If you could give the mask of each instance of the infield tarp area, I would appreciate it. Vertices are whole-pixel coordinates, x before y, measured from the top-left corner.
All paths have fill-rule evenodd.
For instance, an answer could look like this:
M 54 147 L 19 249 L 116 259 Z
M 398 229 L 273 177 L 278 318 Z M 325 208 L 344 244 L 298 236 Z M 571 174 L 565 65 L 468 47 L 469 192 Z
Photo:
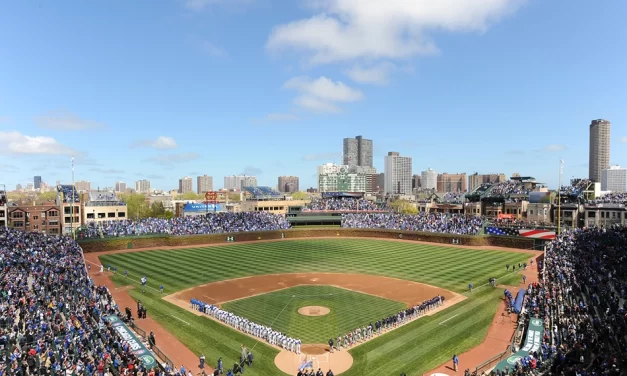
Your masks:
M 116 331 L 129 345 L 134 354 L 139 358 L 148 370 L 159 366 L 155 358 L 142 342 L 126 325 L 117 315 L 110 315 L 106 317 Z
M 544 320 L 540 318 L 531 318 L 526 336 L 525 346 L 521 348 L 521 349 L 504 360 L 498 363 L 495 369 L 502 371 L 507 367 L 511 371 L 519 360 L 527 356 L 535 351 L 539 351 L 541 346 L 544 328 Z

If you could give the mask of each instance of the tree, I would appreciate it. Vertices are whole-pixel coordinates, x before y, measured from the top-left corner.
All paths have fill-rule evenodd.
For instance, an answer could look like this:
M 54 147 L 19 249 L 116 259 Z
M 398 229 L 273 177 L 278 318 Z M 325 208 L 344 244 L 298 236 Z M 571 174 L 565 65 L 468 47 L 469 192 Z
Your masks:
M 57 193 L 53 191 L 49 191 L 47 192 L 43 192 L 37 197 L 36 202 L 37 204 L 41 204 L 46 202 L 55 201 L 57 194 Z
M 150 216 L 153 217 L 161 217 L 165 216 L 166 211 L 164 205 L 162 201 L 157 201 L 159 202 L 153 202 L 150 207 Z
M 147 217 L 151 214 L 150 209 L 143 194 L 135 193 L 131 193 L 129 194 L 122 194 L 120 198 L 127 206 L 128 217 L 134 219 Z
M 187 192 L 177 196 L 177 199 L 180 200 L 189 200 L 191 201 L 200 200 L 204 199 L 204 195 L 198 194 L 194 192 Z
M 233 202 L 237 202 L 241 201 L 241 198 L 240 193 L 228 193 L 228 197 L 229 201 Z
M 406 214 L 417 214 L 418 212 L 416 205 L 406 200 L 396 200 L 390 203 L 390 207 L 395 211 L 399 213 Z
M 294 200 L 304 200 L 308 198 L 309 196 L 310 195 L 306 192 L 300 191 L 299 192 L 295 192 L 291 195 Z

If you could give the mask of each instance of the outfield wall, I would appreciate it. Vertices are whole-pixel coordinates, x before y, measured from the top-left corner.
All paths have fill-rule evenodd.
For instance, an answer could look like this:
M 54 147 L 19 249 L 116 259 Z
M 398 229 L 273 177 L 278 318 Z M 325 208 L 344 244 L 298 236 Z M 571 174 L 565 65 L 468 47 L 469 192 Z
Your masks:
M 300 229 L 296 228 L 287 230 L 256 232 L 243 232 L 222 234 L 177 236 L 160 235 L 141 237 L 107 238 L 103 239 L 77 240 L 85 253 L 128 249 L 185 246 L 189 246 L 209 244 L 224 244 L 230 237 L 235 242 L 248 242 L 262 240 L 277 240 L 285 238 L 342 237 L 374 238 L 389 239 L 398 239 L 429 242 L 444 244 L 453 244 L 475 246 L 492 246 L 525 249 L 534 249 L 534 240 L 522 237 L 492 236 L 475 236 L 404 231 L 398 230 L 370 229 L 335 228 L 312 228 Z

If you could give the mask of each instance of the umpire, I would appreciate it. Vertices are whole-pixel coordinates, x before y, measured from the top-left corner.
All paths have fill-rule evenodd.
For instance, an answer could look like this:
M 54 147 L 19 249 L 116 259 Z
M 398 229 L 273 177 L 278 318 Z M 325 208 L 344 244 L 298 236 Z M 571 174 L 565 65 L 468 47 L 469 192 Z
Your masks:
M 330 349 L 329 348 L 330 353 L 333 353 L 334 346 L 334 342 L 332 338 L 331 337 L 328 341 L 328 342 Z

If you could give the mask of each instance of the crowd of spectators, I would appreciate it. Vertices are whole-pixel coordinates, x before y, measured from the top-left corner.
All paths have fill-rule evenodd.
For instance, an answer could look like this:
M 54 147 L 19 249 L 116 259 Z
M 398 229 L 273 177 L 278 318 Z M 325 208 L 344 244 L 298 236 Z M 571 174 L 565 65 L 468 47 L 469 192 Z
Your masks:
M 464 202 L 465 193 L 455 192 L 446 192 L 441 199 L 442 203 L 461 204 Z
M 57 187 L 57 191 L 62 194 L 62 198 L 64 203 L 80 203 L 80 197 L 79 193 L 75 188 L 73 185 L 60 185 L 58 186 Z
M 493 185 L 485 195 L 485 197 L 508 197 L 511 195 L 518 195 L 529 194 L 530 190 L 525 188 L 521 181 L 515 180 L 507 180 L 507 181 L 499 183 Z
M 548 245 L 543 265 L 540 282 L 529 285 L 525 304 L 529 317 L 545 318 L 545 331 L 540 351 L 528 355 L 538 364 L 528 361 L 517 365 L 513 371 L 517 374 L 531 374 L 534 363 L 539 368 L 544 367 L 550 374 L 577 375 L 619 375 L 625 372 L 627 353 L 627 325 L 624 304 L 627 293 L 625 282 L 627 278 L 627 228 L 615 226 L 608 228 L 578 229 L 562 234 Z
M 95 201 L 116 202 L 119 200 L 114 192 L 105 192 L 93 191 L 89 193 L 89 200 L 91 201 Z
M 122 317 L 107 288 L 95 286 L 88 277 L 80 247 L 70 238 L 31 233 L 1 228 L 0 233 L 0 351 L 0 374 L 21 375 L 117 375 L 135 370 L 147 374 L 150 370 L 146 369 L 125 340 L 121 338 L 106 319 L 106 315 L 114 314 Z
M 481 229 L 485 220 L 483 217 L 462 215 L 445 213 L 431 213 L 421 212 L 416 214 L 374 213 L 348 213 L 342 215 L 342 219 L 341 226 L 347 228 L 361 228 L 384 229 L 430 232 L 447 233 L 466 235 L 476 235 Z
M 363 198 L 345 197 L 335 197 L 331 198 L 314 198 L 302 211 L 380 211 L 383 209 L 374 202 Z
M 572 182 L 572 184 L 568 186 L 564 186 L 560 187 L 560 195 L 581 196 L 584 191 L 592 182 L 591 180 L 587 179 L 577 179 Z
M 285 229 L 290 227 L 284 216 L 272 214 L 267 212 L 242 212 L 240 213 L 211 213 L 207 215 L 180 217 L 170 219 L 150 218 L 104 221 L 99 222 L 91 221 L 81 228 L 79 236 L 83 238 L 115 237 L 148 235 L 159 234 L 179 236 L 185 235 L 208 234 L 259 231 L 267 231 Z
M 627 204 L 627 193 L 612 192 L 604 195 L 593 200 L 588 201 L 585 203 L 592 204 Z

